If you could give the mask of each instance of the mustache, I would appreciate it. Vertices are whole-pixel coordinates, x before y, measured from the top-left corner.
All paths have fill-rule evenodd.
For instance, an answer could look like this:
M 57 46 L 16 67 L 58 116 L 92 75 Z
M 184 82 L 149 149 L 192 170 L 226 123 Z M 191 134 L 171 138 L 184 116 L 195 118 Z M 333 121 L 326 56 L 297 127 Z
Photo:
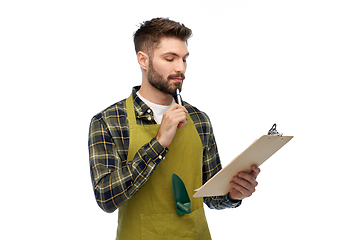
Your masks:
M 167 79 L 169 80 L 173 78 L 181 78 L 183 81 L 185 79 L 185 75 L 182 73 L 177 73 L 179 74 L 175 74 L 169 75 Z

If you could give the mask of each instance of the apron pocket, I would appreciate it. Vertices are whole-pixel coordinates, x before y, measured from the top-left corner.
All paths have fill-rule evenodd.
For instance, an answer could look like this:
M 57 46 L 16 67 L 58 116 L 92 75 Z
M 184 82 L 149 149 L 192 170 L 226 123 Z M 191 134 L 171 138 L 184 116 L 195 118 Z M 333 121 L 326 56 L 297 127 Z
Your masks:
M 173 240 L 209 240 L 211 239 L 207 223 L 205 216 L 204 210 L 202 207 L 189 214 L 185 214 L 180 216 L 176 214 L 141 214 L 141 239 L 144 240 L 162 240 L 166 239 Z

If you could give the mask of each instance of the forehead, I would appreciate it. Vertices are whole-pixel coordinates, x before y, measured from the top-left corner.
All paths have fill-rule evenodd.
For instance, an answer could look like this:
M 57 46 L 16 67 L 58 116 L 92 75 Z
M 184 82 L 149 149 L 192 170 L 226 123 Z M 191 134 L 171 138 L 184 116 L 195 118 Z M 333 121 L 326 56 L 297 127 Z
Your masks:
M 157 48 L 155 49 L 154 50 L 154 55 L 162 55 L 168 53 L 174 53 L 182 57 L 188 55 L 187 43 L 186 42 L 179 39 L 173 38 L 162 38 Z

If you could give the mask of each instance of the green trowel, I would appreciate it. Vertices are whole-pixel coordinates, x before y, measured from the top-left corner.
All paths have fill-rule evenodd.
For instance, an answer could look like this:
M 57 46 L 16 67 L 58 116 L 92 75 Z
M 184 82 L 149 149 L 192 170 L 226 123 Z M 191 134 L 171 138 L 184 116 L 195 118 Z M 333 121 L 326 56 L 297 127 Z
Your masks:
M 191 213 L 190 206 L 191 208 L 191 202 L 184 183 L 180 177 L 174 173 L 172 175 L 172 184 L 173 194 L 175 202 L 175 207 L 178 214 L 179 215 L 187 214 Z

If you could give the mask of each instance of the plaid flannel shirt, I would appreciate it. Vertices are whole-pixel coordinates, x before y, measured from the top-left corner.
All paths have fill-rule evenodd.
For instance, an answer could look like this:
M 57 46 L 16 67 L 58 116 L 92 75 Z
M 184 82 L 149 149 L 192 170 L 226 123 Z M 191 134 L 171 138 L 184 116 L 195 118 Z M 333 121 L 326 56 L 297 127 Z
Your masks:
M 141 147 L 132 159 L 127 163 L 129 143 L 129 129 L 125 99 L 112 105 L 93 117 L 90 126 L 88 146 L 89 146 L 89 154 L 91 177 L 95 197 L 100 208 L 107 212 L 113 212 L 130 198 L 143 186 L 169 150 L 162 147 L 155 137 L 148 143 Z M 204 183 L 222 169 L 215 140 L 211 124 L 207 115 L 189 104 L 185 102 L 183 103 L 194 123 L 201 139 L 203 146 L 203 181 Z M 146 104 L 138 97 L 136 93 L 140 87 L 134 87 L 132 93 L 137 123 L 142 125 L 151 124 L 156 124 L 152 112 Z M 233 208 L 240 205 L 241 201 L 232 201 L 226 196 L 208 197 L 203 198 L 205 204 L 210 208 L 216 209 Z

